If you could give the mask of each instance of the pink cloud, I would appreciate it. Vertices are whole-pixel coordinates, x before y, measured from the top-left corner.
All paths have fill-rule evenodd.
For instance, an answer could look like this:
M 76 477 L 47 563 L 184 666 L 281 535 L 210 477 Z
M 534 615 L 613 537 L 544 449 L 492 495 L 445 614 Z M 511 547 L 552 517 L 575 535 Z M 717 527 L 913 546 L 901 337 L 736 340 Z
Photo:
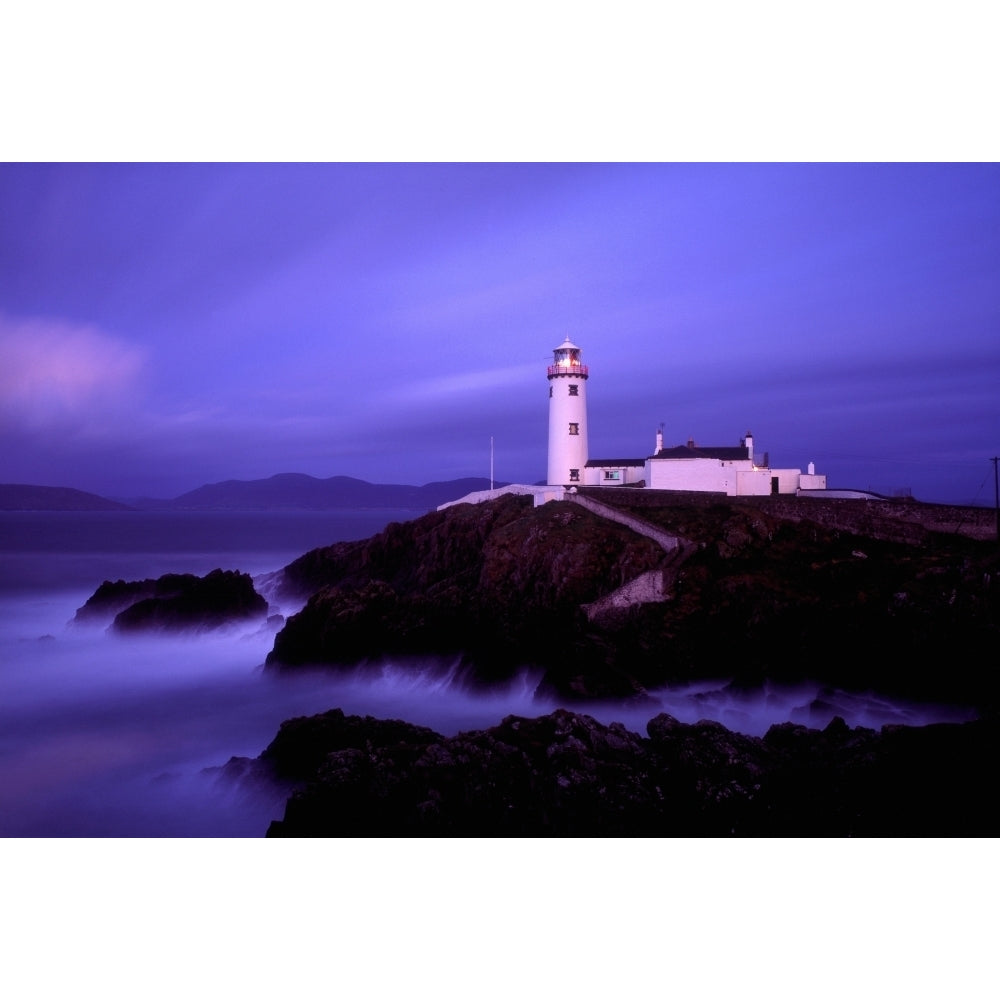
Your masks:
M 91 326 L 50 319 L 16 319 L 0 316 L 0 416 L 5 424 L 37 429 L 83 420 L 116 407 L 135 385 L 144 364 L 144 351 Z

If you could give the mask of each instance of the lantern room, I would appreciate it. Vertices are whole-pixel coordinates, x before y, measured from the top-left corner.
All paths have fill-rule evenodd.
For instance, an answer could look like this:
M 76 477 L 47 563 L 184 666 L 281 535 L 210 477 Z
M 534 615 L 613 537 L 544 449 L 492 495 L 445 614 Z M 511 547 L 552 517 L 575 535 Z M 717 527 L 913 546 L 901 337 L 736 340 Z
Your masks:
M 570 341 L 568 336 L 564 343 L 554 350 L 554 363 L 548 367 L 547 373 L 549 378 L 560 376 L 571 376 L 585 379 L 589 376 L 587 366 L 581 363 L 581 349 Z

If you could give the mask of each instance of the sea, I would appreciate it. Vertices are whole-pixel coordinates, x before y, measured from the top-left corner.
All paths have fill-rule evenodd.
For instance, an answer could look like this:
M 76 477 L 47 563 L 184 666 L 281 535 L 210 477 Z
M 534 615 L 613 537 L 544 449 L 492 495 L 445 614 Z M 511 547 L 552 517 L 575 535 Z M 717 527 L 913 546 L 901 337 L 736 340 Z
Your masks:
M 539 677 L 525 668 L 508 684 L 486 692 L 465 687 L 455 664 L 425 661 L 390 662 L 345 673 L 321 670 L 278 674 L 263 667 L 274 633 L 258 627 L 234 627 L 206 633 L 118 637 L 101 626 L 73 625 L 75 612 L 103 581 L 152 579 L 168 572 L 206 573 L 216 568 L 241 570 L 261 581 L 311 548 L 374 535 L 390 522 L 413 519 L 423 510 L 349 510 L 320 512 L 208 511 L 0 512 L 0 836 L 32 838 L 263 837 L 271 820 L 282 818 L 288 788 L 231 781 L 221 769 L 233 757 L 257 757 L 272 740 L 283 720 L 339 708 L 348 713 L 405 719 L 447 735 L 494 725 L 507 715 L 538 716 L 559 706 L 533 695 Z M 822 727 L 837 713 L 852 726 L 962 721 L 975 716 L 963 708 L 898 703 L 875 695 L 821 690 L 815 683 L 736 694 L 719 680 L 652 692 L 652 702 L 642 706 L 588 705 L 585 710 L 602 722 L 619 721 L 643 735 L 649 718 L 664 710 L 685 723 L 708 717 L 749 735 L 762 735 L 772 723 L 794 721 Z M 287 616 L 299 608 L 277 605 L 274 610 Z

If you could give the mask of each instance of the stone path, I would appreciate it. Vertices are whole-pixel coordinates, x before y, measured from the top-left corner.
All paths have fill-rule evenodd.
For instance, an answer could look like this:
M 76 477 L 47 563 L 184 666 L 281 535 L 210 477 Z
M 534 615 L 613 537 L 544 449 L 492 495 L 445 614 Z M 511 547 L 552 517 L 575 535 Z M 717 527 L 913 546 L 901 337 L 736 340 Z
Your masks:
M 664 565 L 657 569 L 642 574 L 596 601 L 581 606 L 590 621 L 607 612 L 643 603 L 663 602 L 670 599 L 670 592 L 681 565 L 697 547 L 694 543 L 656 527 L 627 512 L 575 493 L 567 493 L 565 499 L 583 507 L 596 515 L 623 525 L 659 544 L 670 557 Z

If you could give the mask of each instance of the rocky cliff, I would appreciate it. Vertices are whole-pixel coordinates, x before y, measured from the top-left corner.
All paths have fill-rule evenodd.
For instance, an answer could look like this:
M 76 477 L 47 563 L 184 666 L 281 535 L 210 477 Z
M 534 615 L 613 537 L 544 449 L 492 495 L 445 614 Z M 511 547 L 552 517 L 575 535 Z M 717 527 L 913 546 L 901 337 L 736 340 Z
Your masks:
M 479 506 L 461 505 L 408 522 L 394 524 L 367 542 L 343 543 L 307 554 L 285 569 L 286 587 L 314 592 L 306 605 L 278 634 L 268 663 L 282 669 L 304 664 L 353 664 L 365 659 L 400 653 L 466 653 L 471 676 L 483 681 L 504 677 L 524 663 L 563 664 L 578 644 L 584 616 L 580 607 L 663 562 L 664 551 L 652 541 L 569 504 L 551 504 L 533 510 L 530 498 L 504 497 Z M 633 680 L 611 666 L 587 678 L 585 694 L 599 696 L 634 694 Z M 572 692 L 572 678 L 560 686 Z
M 477 506 L 461 505 L 388 528 L 368 541 L 343 543 L 309 553 L 284 569 L 284 587 L 311 597 L 278 635 L 268 663 L 281 670 L 307 664 L 343 665 L 400 653 L 462 652 L 481 681 L 503 677 L 526 662 L 545 666 L 543 689 L 564 699 L 640 696 L 650 687 L 704 677 L 727 677 L 739 684 L 805 679 L 929 700 L 970 702 L 988 711 L 997 705 L 998 680 L 992 664 L 1000 635 L 1000 559 L 996 544 L 938 532 L 923 532 L 916 543 L 875 536 L 880 532 L 826 526 L 810 519 L 810 500 L 793 511 L 715 499 L 656 501 L 646 492 L 641 517 L 682 540 L 681 555 L 572 503 L 552 503 L 536 509 L 525 498 L 505 497 Z M 645 575 L 644 586 L 633 589 L 656 599 L 609 601 L 606 596 Z

